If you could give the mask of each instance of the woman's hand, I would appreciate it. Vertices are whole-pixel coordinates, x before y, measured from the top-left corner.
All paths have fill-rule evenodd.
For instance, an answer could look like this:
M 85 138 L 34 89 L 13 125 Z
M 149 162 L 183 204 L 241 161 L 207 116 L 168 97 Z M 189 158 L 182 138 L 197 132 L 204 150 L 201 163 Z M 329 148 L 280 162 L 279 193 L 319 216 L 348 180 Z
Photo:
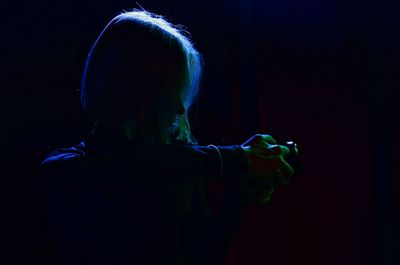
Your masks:
M 247 180 L 242 183 L 246 195 L 251 201 L 255 201 L 259 203 L 264 204 L 269 201 L 275 187 L 288 184 L 294 172 L 293 168 L 285 161 L 285 157 L 289 154 L 289 149 L 284 146 L 278 145 L 274 139 L 270 135 L 262 134 L 256 134 L 244 143 L 241 146 L 247 156 L 249 163 L 249 171 Z

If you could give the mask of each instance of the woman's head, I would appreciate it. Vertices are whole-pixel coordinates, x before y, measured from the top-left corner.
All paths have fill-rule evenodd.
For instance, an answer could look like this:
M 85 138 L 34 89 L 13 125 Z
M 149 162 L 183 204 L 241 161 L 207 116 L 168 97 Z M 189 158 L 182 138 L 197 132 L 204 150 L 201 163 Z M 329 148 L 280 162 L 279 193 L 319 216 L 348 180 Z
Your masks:
M 178 29 L 167 22 L 162 18 L 144 11 L 135 10 L 116 16 L 104 29 L 94 44 L 87 59 L 82 81 L 81 94 L 81 102 L 84 108 L 95 121 L 111 121 L 115 124 L 125 124 L 129 122 L 135 129 L 136 133 L 152 142 L 161 142 L 168 143 L 174 140 L 170 137 L 173 133 L 178 140 L 193 143 L 187 115 L 190 107 L 197 96 L 201 74 L 201 60 L 200 55 L 194 48 L 190 41 Z

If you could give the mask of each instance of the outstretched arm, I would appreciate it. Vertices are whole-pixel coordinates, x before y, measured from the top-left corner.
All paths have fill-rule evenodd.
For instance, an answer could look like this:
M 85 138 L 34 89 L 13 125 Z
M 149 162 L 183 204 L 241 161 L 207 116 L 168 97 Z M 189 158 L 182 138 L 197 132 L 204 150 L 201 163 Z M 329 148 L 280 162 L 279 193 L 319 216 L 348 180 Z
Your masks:
M 286 185 L 293 173 L 292 168 L 287 164 L 283 158 L 287 155 L 286 147 L 277 145 L 274 139 L 267 135 L 256 135 L 243 144 L 242 147 L 249 162 L 249 173 L 246 177 L 239 179 L 233 178 L 229 179 L 222 207 L 220 211 L 217 215 L 210 218 L 199 218 L 197 240 L 192 249 L 192 255 L 190 264 L 221 264 L 234 238 L 239 230 L 244 211 L 247 205 L 254 203 L 262 205 L 268 202 L 274 188 L 281 185 Z
M 168 181 L 168 178 L 184 178 L 188 176 L 199 175 L 215 179 L 228 177 L 235 178 L 241 178 L 247 174 L 248 170 L 248 162 L 245 154 L 240 146 L 219 146 L 218 150 L 211 146 L 160 145 L 148 145 L 136 144 L 116 151 L 92 154 L 91 155 L 83 144 L 70 148 L 61 148 L 53 152 L 44 160 L 40 166 L 40 171 L 45 174 L 56 175 L 62 178 L 56 181 L 65 181 L 65 183 L 77 181 L 82 184 L 85 182 L 88 184 L 95 182 L 99 184 L 99 182 L 116 181 L 118 177 L 118 173 L 123 176 L 128 172 L 136 172 L 144 175 L 156 177 L 158 181 Z M 106 172 L 113 170 L 113 178 L 102 179 Z M 79 176 L 79 180 L 74 178 Z

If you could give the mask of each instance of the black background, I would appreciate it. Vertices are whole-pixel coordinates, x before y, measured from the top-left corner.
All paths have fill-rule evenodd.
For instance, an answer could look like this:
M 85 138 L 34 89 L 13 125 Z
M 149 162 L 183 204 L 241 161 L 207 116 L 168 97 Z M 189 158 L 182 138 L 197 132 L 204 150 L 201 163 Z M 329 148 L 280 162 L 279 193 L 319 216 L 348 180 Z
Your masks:
M 391 1 L 374 1 L 315 0 L 297 1 L 291 0 L 269 1 L 254 0 L 184 1 L 139 1 L 145 9 L 163 15 L 173 23 L 186 25 L 197 48 L 204 55 L 204 75 L 199 102 L 193 114 L 193 131 L 202 144 L 239 144 L 255 133 L 270 133 L 279 141 L 294 140 L 301 145 L 306 171 L 288 187 L 277 190 L 270 204 L 262 208 L 255 206 L 248 209 L 240 232 L 227 257 L 226 264 L 301 264 L 318 265 L 399 264 L 400 212 L 399 147 L 400 125 L 398 119 L 400 112 L 398 103 L 400 34 L 399 4 Z M 9 1 L 1 1 L 1 102 L 1 194 L 3 198 L 2 224 L 4 264 L 36 264 L 41 256 L 51 255 L 52 249 L 44 231 L 46 227 L 36 185 L 36 168 L 45 155 L 55 147 L 77 144 L 88 132 L 90 125 L 80 107 L 78 90 L 85 59 L 92 44 L 107 22 L 124 9 L 138 7 L 134 1 Z

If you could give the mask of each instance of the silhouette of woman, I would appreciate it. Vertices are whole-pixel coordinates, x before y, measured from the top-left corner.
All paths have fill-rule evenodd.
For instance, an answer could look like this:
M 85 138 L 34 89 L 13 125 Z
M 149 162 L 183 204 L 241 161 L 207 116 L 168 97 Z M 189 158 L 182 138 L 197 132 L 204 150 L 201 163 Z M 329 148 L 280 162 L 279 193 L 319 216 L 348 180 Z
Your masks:
M 41 181 L 47 204 L 56 252 L 56 264 L 217 264 L 222 261 L 232 239 L 239 226 L 243 209 L 250 203 L 266 203 L 276 186 L 287 184 L 294 171 L 285 160 L 289 149 L 276 143 L 272 136 L 256 134 L 242 145 L 220 146 L 199 146 L 190 131 L 188 112 L 197 95 L 202 71 L 201 57 L 184 33 L 161 17 L 142 10 L 134 10 L 115 16 L 103 30 L 91 49 L 84 69 L 81 90 L 82 105 L 94 122 L 94 129 L 83 141 L 74 147 L 56 149 L 40 164 Z M 221 210 L 217 216 L 212 216 L 207 206 L 203 184 L 206 178 L 227 179 L 229 184 Z

